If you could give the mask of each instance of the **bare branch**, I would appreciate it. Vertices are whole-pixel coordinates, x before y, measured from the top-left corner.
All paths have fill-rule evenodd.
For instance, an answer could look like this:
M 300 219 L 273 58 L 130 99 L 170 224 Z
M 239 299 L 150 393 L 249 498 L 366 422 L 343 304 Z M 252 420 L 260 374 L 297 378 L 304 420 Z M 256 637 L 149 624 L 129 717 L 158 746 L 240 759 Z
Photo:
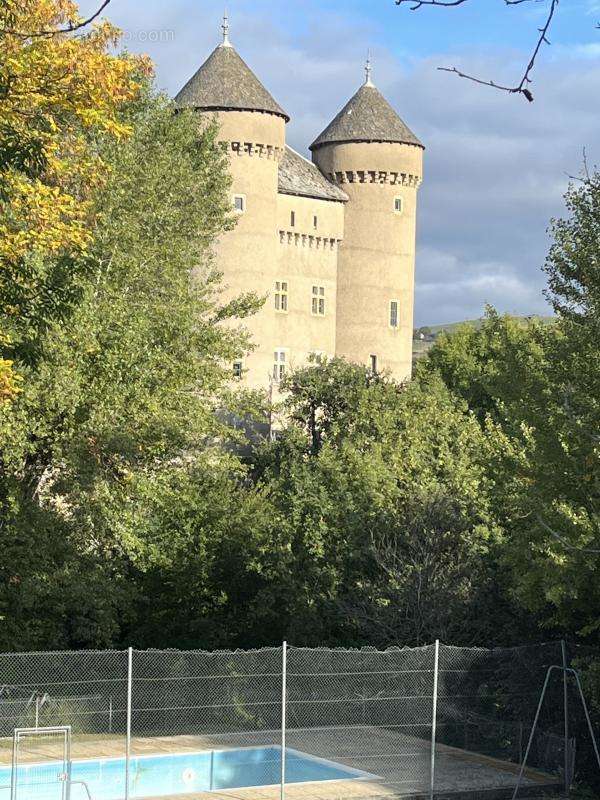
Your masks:
M 519 83 L 513 86 L 507 86 L 499 84 L 491 80 L 485 80 L 463 72 L 455 67 L 438 67 L 439 70 L 453 73 L 467 80 L 513 94 L 521 94 L 531 103 L 534 98 L 528 86 L 532 81 L 531 76 L 543 44 L 551 45 L 548 34 L 560 0 L 550 0 L 550 7 L 544 25 L 539 29 L 539 36 L 530 58 Z M 411 10 L 417 10 L 423 6 L 450 7 L 461 5 L 469 0 L 396 0 L 396 4 L 412 3 Z M 535 0 L 504 0 L 505 5 L 519 5 Z
M 101 6 L 88 18 L 77 23 L 71 21 L 65 28 L 55 29 L 51 29 L 33 32 L 22 32 L 15 29 L 5 28 L 0 28 L 0 34 L 11 35 L 26 39 L 72 33 L 88 25 L 97 18 L 112 0 L 103 0 Z
M 421 7 L 427 5 L 449 7 L 461 5 L 469 0 L 395 0 L 397 6 L 408 2 L 413 3 L 410 10 L 417 10 Z
M 460 77 L 482 85 L 487 86 L 511 93 L 515 93 L 521 91 L 518 87 L 509 87 L 498 84 L 491 80 L 487 81 L 462 72 L 455 67 L 438 67 L 438 71 L 444 71 L 454 73 Z M 532 96 L 528 99 L 533 100 Z

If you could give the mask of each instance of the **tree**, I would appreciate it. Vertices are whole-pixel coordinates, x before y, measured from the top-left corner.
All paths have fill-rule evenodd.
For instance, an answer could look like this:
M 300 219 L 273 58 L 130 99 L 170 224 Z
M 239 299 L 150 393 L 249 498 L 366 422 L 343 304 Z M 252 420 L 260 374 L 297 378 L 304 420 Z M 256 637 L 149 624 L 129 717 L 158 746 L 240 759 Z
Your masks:
M 481 326 L 477 327 L 464 323 L 451 332 L 444 331 L 438 336 L 426 359 L 419 360 L 415 372 L 415 380 L 428 380 L 431 374 L 439 374 L 448 388 L 454 393 L 465 400 L 470 410 L 476 414 L 482 425 L 489 414 L 497 422 L 505 412 L 501 405 L 511 397 L 521 396 L 525 386 L 544 380 L 540 375 L 548 367 L 545 355 L 547 343 L 559 334 L 556 326 L 548 326 L 535 319 L 514 318 L 509 315 L 499 315 L 493 308 L 488 306 Z
M 565 198 L 567 209 L 570 215 L 567 219 L 552 220 L 551 231 L 553 241 L 545 267 L 548 283 L 546 294 L 556 313 L 568 323 L 568 332 L 571 337 L 581 332 L 581 338 L 594 336 L 600 323 L 600 280 L 598 276 L 598 266 L 600 262 L 600 173 L 596 172 L 570 187 Z
M 175 466 L 149 477 L 138 473 L 124 503 L 115 506 L 115 519 L 129 518 L 126 529 L 135 530 L 138 545 L 133 552 L 128 576 L 131 612 L 122 627 L 120 640 L 142 647 L 176 647 L 184 649 L 249 648 L 274 641 L 274 631 L 261 626 L 263 616 L 257 599 L 269 585 L 270 575 L 264 568 L 264 554 L 270 548 L 269 529 L 266 522 L 270 508 L 267 498 L 249 487 L 246 470 L 234 459 L 197 459 L 185 469 Z
M 294 372 L 285 382 L 290 425 L 258 455 L 255 482 L 270 504 L 270 547 L 263 557 L 263 573 L 274 577 L 258 596 L 255 607 L 262 609 L 262 626 L 280 638 L 285 634 L 298 643 L 416 644 L 443 635 L 457 641 L 483 641 L 502 636 L 500 619 L 492 632 L 475 613 L 490 595 L 492 554 L 500 534 L 489 505 L 489 483 L 484 470 L 487 435 L 461 401 L 452 396 L 437 377 L 403 387 L 382 376 L 372 376 L 366 368 L 335 359 Z M 506 597 L 498 607 L 511 605 Z
M 0 401 L 10 400 L 16 393 L 17 383 L 11 375 L 13 367 L 12 347 L 43 325 L 65 313 L 72 299 L 72 271 L 85 268 L 85 260 L 77 258 L 89 247 L 93 208 L 91 194 L 106 174 L 101 158 L 88 144 L 85 131 L 103 132 L 120 139 L 128 134 L 128 126 L 118 117 L 121 105 L 134 97 L 139 88 L 138 76 L 149 68 L 144 60 L 112 55 L 109 50 L 117 41 L 117 30 L 106 21 L 76 37 L 61 31 L 62 26 L 72 30 L 78 22 L 77 7 L 71 0 L 6 0 L 0 11 L 0 220 L 0 346 L 8 357 L 0 358 Z
M 499 520 L 506 533 L 503 562 L 510 567 L 515 594 L 545 625 L 567 634 L 576 631 L 584 640 L 597 637 L 600 602 L 596 578 L 600 562 L 600 512 L 599 431 L 600 362 L 598 356 L 598 336 L 600 328 L 599 239 L 600 224 L 599 179 L 594 175 L 568 190 L 567 199 L 568 217 L 551 223 L 553 242 L 545 267 L 549 280 L 548 296 L 558 316 L 555 323 L 546 327 L 534 321 L 524 325 L 490 312 L 480 330 L 459 329 L 455 336 L 441 337 L 417 370 L 417 380 L 437 372 L 451 390 L 463 397 L 496 442 L 489 452 L 489 471 L 494 477 L 494 506 Z
M 539 577 L 561 623 L 577 627 L 582 635 L 597 635 L 600 594 L 595 591 L 600 558 L 600 414 L 598 403 L 600 392 L 600 362 L 598 344 L 600 325 L 600 176 L 596 173 L 570 188 L 566 196 L 568 218 L 553 221 L 551 227 L 553 241 L 545 266 L 548 282 L 547 295 L 559 317 L 559 334 L 546 353 L 550 368 L 545 394 L 530 399 L 528 419 L 532 420 L 530 488 L 529 496 L 536 535 L 535 543 L 540 551 L 533 560 L 540 570 L 546 559 L 545 574 Z
M 322 357 L 314 357 L 310 365 L 287 376 L 281 389 L 289 394 L 284 404 L 285 410 L 294 423 L 309 436 L 312 454 L 317 455 L 326 436 L 340 435 L 340 430 L 349 435 L 359 427 L 377 423 L 376 419 L 369 420 L 361 413 L 364 403 L 368 401 L 372 411 L 377 403 L 381 413 L 389 395 L 401 391 L 401 387 L 387 381 L 380 374 L 375 374 L 366 368 L 352 367 L 344 359 L 336 358 L 328 361 Z
M 86 268 L 74 270 L 75 302 L 68 317 L 49 323 L 41 336 L 35 362 L 18 364 L 26 377 L 18 399 L 0 409 L 2 485 L 6 509 L 0 529 L 4 551 L 0 602 L 11 624 L 4 627 L 2 647 L 105 646 L 115 641 L 131 613 L 132 575 L 165 558 L 153 536 L 157 506 L 168 519 L 177 500 L 171 487 L 202 465 L 224 475 L 238 463 L 219 446 L 230 431 L 217 421 L 217 409 L 229 402 L 227 363 L 245 352 L 246 341 L 234 322 L 257 307 L 254 297 L 240 298 L 224 307 L 218 301 L 218 277 L 210 258 L 214 238 L 233 223 L 227 192 L 229 181 L 226 156 L 217 144 L 215 126 L 200 130 L 193 114 L 174 114 L 170 102 L 148 90 L 121 113 L 118 123 L 130 129 L 130 136 L 117 142 L 112 135 L 95 133 L 90 142 L 108 168 L 106 178 L 93 194 L 91 240 L 84 256 Z M 75 632 L 68 620 L 82 620 Z

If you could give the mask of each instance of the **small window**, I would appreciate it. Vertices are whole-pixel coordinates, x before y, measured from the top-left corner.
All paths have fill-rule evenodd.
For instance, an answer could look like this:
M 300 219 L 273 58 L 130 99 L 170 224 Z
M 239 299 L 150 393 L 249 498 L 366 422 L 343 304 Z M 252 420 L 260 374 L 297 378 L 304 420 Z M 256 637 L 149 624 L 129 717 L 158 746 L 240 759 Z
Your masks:
M 316 230 L 318 227 L 318 218 L 315 214 L 315 216 L 313 216 L 313 228 Z
M 390 327 L 394 328 L 398 328 L 398 301 L 392 300 L 390 303 L 390 312 L 389 323 Z
M 274 381 L 278 383 L 282 380 L 285 375 L 287 366 L 287 357 L 285 349 L 279 349 L 274 352 L 273 377 Z
M 325 288 L 322 286 L 312 286 L 312 312 L 314 315 L 323 316 L 325 315 Z
M 283 312 L 288 312 L 288 281 L 277 281 L 275 284 L 275 289 L 274 302 L 276 311 Z
M 241 380 L 243 372 L 243 364 L 241 360 L 233 361 L 233 378 L 236 380 Z
M 290 218 L 290 225 L 291 227 L 295 227 L 295 219 L 296 219 L 295 215 L 295 211 L 291 211 Z
M 370 355 L 370 364 L 371 374 L 376 375 L 378 370 L 377 357 L 376 355 Z
M 234 195 L 234 208 L 237 213 L 244 213 L 246 209 L 246 199 L 244 195 Z
M 395 213 L 400 214 L 402 213 L 403 209 L 403 198 L 401 197 L 396 197 L 394 200 L 394 209 Z

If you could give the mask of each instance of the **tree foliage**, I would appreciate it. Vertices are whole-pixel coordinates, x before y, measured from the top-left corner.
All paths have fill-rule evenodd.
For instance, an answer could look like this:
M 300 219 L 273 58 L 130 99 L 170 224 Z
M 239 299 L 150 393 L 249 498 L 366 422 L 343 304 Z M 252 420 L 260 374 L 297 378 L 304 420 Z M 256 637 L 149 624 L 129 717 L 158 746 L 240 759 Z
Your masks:
M 67 23 L 77 19 L 77 6 L 70 0 L 6 0 L 0 10 L 0 251 L 0 345 L 4 348 L 20 339 L 26 329 L 60 315 L 70 295 L 70 275 L 83 262 L 75 260 L 90 245 L 94 209 L 92 194 L 106 177 L 106 167 L 88 138 L 90 132 L 102 132 L 121 140 L 130 130 L 118 113 L 123 104 L 133 98 L 139 89 L 139 75 L 148 68 L 144 60 L 112 55 L 109 50 L 117 43 L 118 31 L 106 21 L 75 37 L 55 32 Z M 9 400 L 15 393 L 12 357 L 0 361 L 0 400 Z
M 127 138 L 118 142 L 110 135 L 94 135 L 94 147 L 108 168 L 105 180 L 93 196 L 92 237 L 84 256 L 86 267 L 71 274 L 77 300 L 67 317 L 48 325 L 40 339 L 34 363 L 23 345 L 21 369 L 26 376 L 20 396 L 1 410 L 3 485 L 6 512 L 2 523 L 4 587 L 2 602 L 12 626 L 4 628 L 7 643 L 34 641 L 78 645 L 109 644 L 118 634 L 120 612 L 132 591 L 127 579 L 130 569 L 143 569 L 160 557 L 151 538 L 145 497 L 168 490 L 168 484 L 205 463 L 227 475 L 228 456 L 217 446 L 227 429 L 217 422 L 216 409 L 227 400 L 227 362 L 244 353 L 245 338 L 227 323 L 232 314 L 251 313 L 257 302 L 251 297 L 238 299 L 234 308 L 218 303 L 218 276 L 210 260 L 213 237 L 231 225 L 225 156 L 216 143 L 214 126 L 199 131 L 197 120 L 186 114 L 174 116 L 168 101 L 147 91 L 122 113 L 120 123 L 131 131 Z M 60 625 L 55 616 L 65 604 L 74 618 L 90 619 L 103 615 L 98 625 L 80 624 L 78 635 Z M 54 575 L 59 575 L 61 603 L 48 602 L 43 586 L 59 592 Z M 97 590 L 81 604 L 76 599 L 90 580 Z M 68 576 L 73 585 L 68 592 L 63 589 Z M 27 630 L 36 618 L 36 631 Z
M 546 625 L 588 637 L 597 630 L 600 599 L 596 591 L 600 551 L 598 432 L 600 425 L 598 402 L 600 386 L 600 362 L 598 358 L 599 293 L 598 180 L 595 176 L 570 190 L 567 197 L 568 218 L 552 222 L 553 242 L 545 268 L 549 278 L 549 296 L 558 315 L 554 325 L 526 324 L 496 314 L 491 308 L 480 330 L 464 327 L 451 336 L 439 337 L 427 360 L 419 365 L 417 380 L 437 372 L 451 390 L 464 398 L 483 426 L 493 427 L 497 441 L 488 464 L 496 479 L 496 501 L 503 527 L 507 532 L 505 558 L 511 569 L 513 592 Z
M 421 643 L 443 635 L 459 642 L 490 634 L 474 615 L 489 587 L 486 563 L 501 536 L 489 501 L 490 483 L 484 470 L 487 436 L 461 400 L 452 396 L 438 377 L 403 387 L 381 376 L 373 376 L 367 369 L 335 359 L 327 363 L 321 361 L 293 374 L 285 383 L 291 425 L 258 455 L 255 480 L 272 505 L 269 572 L 277 577 L 260 606 L 277 611 L 265 627 L 304 642 Z M 502 637 L 502 623 L 496 619 L 495 635 Z

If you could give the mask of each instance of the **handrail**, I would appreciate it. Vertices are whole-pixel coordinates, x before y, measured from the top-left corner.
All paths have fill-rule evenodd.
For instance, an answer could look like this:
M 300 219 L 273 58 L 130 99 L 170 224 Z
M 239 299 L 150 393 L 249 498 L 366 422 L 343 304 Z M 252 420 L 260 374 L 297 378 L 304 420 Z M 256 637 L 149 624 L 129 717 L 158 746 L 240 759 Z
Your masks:
M 93 800 L 93 799 L 88 786 L 86 782 L 78 780 L 76 781 L 70 780 L 72 781 L 69 781 L 70 786 L 76 785 L 80 785 L 84 787 L 86 794 L 87 794 L 88 800 Z

